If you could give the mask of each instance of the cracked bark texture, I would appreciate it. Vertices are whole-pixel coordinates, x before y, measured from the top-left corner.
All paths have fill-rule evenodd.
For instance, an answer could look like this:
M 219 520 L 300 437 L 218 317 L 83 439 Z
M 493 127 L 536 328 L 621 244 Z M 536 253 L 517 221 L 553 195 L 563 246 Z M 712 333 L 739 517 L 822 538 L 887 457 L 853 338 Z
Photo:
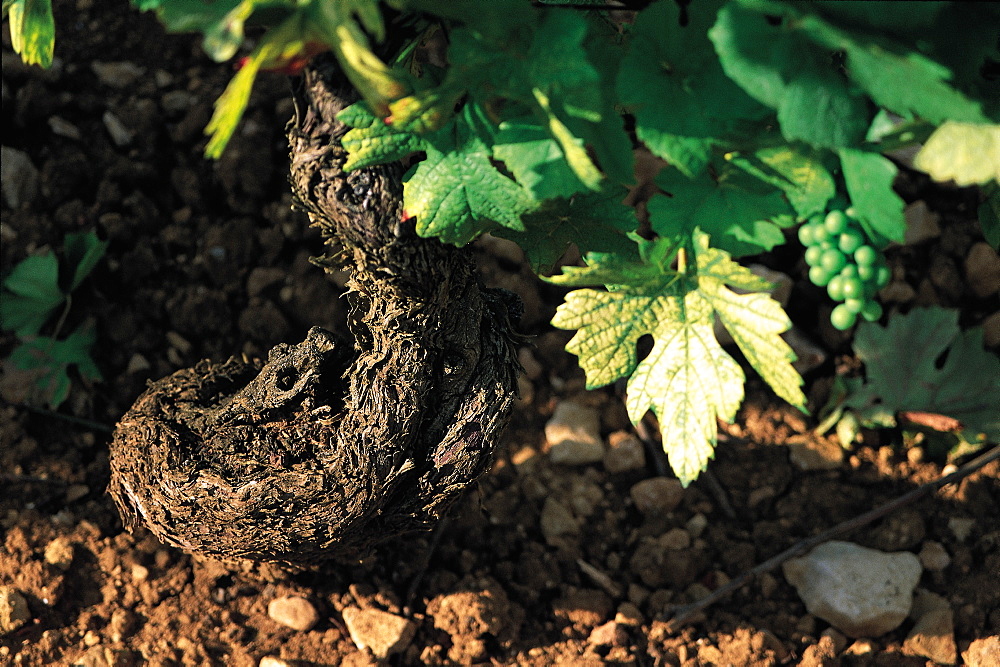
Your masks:
M 354 269 L 348 295 L 351 342 L 315 327 L 302 343 L 273 348 L 263 368 L 234 359 L 221 364 L 204 362 L 152 384 L 120 421 L 111 446 L 111 491 L 127 527 L 146 526 L 161 540 L 187 550 L 214 556 L 307 564 L 333 557 L 358 555 L 385 538 L 432 526 L 450 504 L 492 465 L 495 442 L 510 414 L 518 372 L 512 323 L 520 302 L 509 293 L 481 288 L 470 253 L 416 235 L 412 221 L 402 221 L 402 166 L 395 164 L 343 173 L 346 154 L 339 141 L 347 129 L 334 116 L 356 99 L 349 84 L 331 61 L 316 59 L 295 86 L 295 117 L 287 129 L 291 148 L 291 184 L 297 200 L 340 257 Z

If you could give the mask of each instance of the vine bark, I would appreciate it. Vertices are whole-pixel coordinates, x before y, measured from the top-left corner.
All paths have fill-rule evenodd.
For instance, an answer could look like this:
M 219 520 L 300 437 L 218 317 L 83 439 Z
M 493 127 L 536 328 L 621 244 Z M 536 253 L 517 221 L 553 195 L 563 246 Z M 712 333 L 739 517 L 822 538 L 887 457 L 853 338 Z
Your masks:
M 204 362 L 152 384 L 120 421 L 111 447 L 111 491 L 128 528 L 143 524 L 163 541 L 207 555 L 300 563 L 356 554 L 387 537 L 433 525 L 451 503 L 492 464 L 495 443 L 508 418 L 515 392 L 518 369 L 513 325 L 520 303 L 513 294 L 481 287 L 469 252 L 419 237 L 402 210 L 401 164 L 343 172 L 346 153 L 339 141 L 347 129 L 335 115 L 355 100 L 352 88 L 330 60 L 315 59 L 294 88 L 295 116 L 288 128 L 291 151 L 291 186 L 298 202 L 325 235 L 336 259 L 354 267 L 348 295 L 351 342 L 315 327 L 300 344 L 276 346 L 263 366 L 233 359 L 221 364 Z

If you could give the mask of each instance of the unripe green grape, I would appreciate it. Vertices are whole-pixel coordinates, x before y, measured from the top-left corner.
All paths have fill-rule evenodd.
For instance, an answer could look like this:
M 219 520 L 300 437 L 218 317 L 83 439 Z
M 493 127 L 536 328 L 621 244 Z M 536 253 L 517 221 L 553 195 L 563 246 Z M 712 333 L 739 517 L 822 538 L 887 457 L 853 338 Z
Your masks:
M 860 278 L 854 277 L 849 278 L 843 278 L 843 286 L 842 284 L 843 294 L 845 299 L 862 299 L 864 296 L 864 283 Z
M 858 220 L 856 208 L 852 206 L 850 206 L 844 209 L 845 215 L 852 220 Z
M 807 248 L 815 245 L 814 230 L 813 222 L 807 222 L 799 228 L 797 235 L 801 244 Z
M 806 249 L 804 256 L 805 261 L 810 267 L 819 265 L 820 260 L 823 254 L 823 250 L 820 246 L 812 245 Z
M 860 266 L 871 266 L 875 265 L 879 258 L 879 252 L 869 245 L 861 245 L 854 253 L 854 261 Z
M 857 275 L 863 280 L 867 282 L 870 281 L 874 283 L 878 271 L 878 267 L 873 265 L 859 265 L 857 267 Z
M 838 236 L 838 248 L 844 253 L 851 256 L 856 250 L 864 244 L 864 235 L 858 230 L 852 227 Z
M 883 309 L 879 303 L 875 301 L 869 300 L 865 304 L 861 312 L 862 317 L 867 321 L 874 322 L 880 319 L 883 313 Z
M 832 275 L 840 272 L 847 264 L 847 260 L 844 254 L 835 248 L 831 248 L 823 251 L 820 262 L 820 266 Z
M 832 311 L 830 317 L 831 324 L 837 329 L 843 331 L 848 329 L 854 325 L 857 317 L 856 313 L 847 308 L 846 304 L 838 304 Z
M 841 271 L 840 273 L 845 279 L 858 278 L 859 276 L 859 267 L 854 264 L 847 264 Z
M 813 228 L 812 237 L 813 235 L 813 245 L 821 245 L 832 240 L 829 233 L 823 224 L 816 224 Z
M 842 210 L 831 210 L 826 216 L 824 220 L 824 227 L 830 235 L 835 235 L 843 233 L 849 227 L 849 220 Z
M 834 301 L 840 302 L 844 300 L 843 286 L 844 280 L 842 276 L 838 274 L 831 278 L 827 286 L 827 291 L 830 298 Z
M 864 309 L 866 302 L 864 299 L 856 298 L 845 298 L 843 304 L 847 309 L 856 314 L 860 313 Z
M 824 287 L 828 284 L 832 277 L 832 275 L 821 267 L 817 265 L 810 268 L 808 275 L 811 282 L 820 287 Z
M 878 267 L 876 275 L 876 284 L 880 289 L 888 285 L 891 278 L 891 270 L 885 265 Z

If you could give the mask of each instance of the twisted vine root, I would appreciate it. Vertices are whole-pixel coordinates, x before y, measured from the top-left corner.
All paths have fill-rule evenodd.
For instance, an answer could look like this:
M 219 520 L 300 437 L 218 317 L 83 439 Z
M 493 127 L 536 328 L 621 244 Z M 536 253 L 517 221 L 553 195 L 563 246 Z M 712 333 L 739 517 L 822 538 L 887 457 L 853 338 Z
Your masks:
M 296 114 L 288 129 L 291 148 L 291 185 L 299 203 L 354 267 L 349 297 L 352 344 L 316 327 L 302 343 L 274 347 L 262 369 L 234 359 L 221 364 L 202 362 L 152 384 L 119 422 L 111 449 L 111 492 L 129 529 L 143 524 L 164 542 L 208 555 L 306 564 L 331 557 L 353 555 L 390 536 L 431 526 L 457 496 L 491 466 L 497 436 L 506 423 L 516 389 L 517 364 L 509 294 L 480 288 L 469 253 L 416 236 L 412 222 L 402 221 L 401 167 L 395 164 L 343 173 L 346 154 L 339 141 L 347 129 L 334 116 L 353 100 L 350 87 L 330 62 L 318 62 L 307 69 L 295 93 Z

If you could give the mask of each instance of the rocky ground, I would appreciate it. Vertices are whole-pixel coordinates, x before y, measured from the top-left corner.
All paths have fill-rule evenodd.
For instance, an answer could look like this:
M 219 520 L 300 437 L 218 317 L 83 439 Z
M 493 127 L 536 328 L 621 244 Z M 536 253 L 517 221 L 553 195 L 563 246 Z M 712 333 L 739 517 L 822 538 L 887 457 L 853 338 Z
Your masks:
M 109 429 L 149 381 L 205 358 L 263 355 L 276 342 L 300 340 L 310 326 L 343 327 L 342 276 L 325 276 L 308 258 L 322 253 L 322 243 L 289 206 L 283 127 L 291 112 L 284 78 L 263 78 L 233 144 L 218 163 L 204 161 L 202 130 L 231 71 L 202 57 L 195 39 L 164 36 L 154 18 L 88 0 L 57 4 L 58 62 L 47 72 L 21 66 L 4 36 L 2 272 L 47 248 L 59 249 L 68 232 L 94 230 L 109 243 L 108 254 L 75 296 L 63 330 L 93 326 L 103 383 L 76 379 L 60 416 L 28 408 L 42 399 L 31 377 L 4 361 L 0 397 L 0 665 L 364 665 L 385 658 L 390 664 L 901 665 L 962 662 L 983 667 L 1000 664 L 1000 466 L 996 461 L 968 478 L 839 539 L 894 555 L 886 567 L 917 594 L 868 620 L 837 619 L 812 603 L 809 612 L 792 583 L 803 573 L 828 599 L 839 587 L 812 574 L 808 560 L 762 575 L 676 629 L 666 623 L 676 606 L 701 598 L 743 572 L 798 542 L 941 476 L 948 462 L 937 451 L 893 433 L 868 432 L 844 450 L 832 436 L 814 435 L 815 422 L 779 402 L 754 381 L 736 424 L 725 428 L 709 475 L 683 490 L 631 428 L 615 389 L 587 392 L 575 360 L 562 349 L 570 334 L 547 326 L 562 293 L 535 280 L 514 247 L 488 239 L 477 244 L 485 281 L 521 293 L 525 306 L 522 397 L 493 471 L 434 533 L 389 542 L 365 560 L 294 573 L 267 565 L 209 562 L 158 543 L 146 533 L 126 534 L 107 494 Z M 988 345 L 1000 346 L 1000 258 L 983 242 L 975 220 L 977 192 L 937 186 L 911 174 L 899 183 L 918 235 L 889 253 L 896 279 L 881 296 L 890 311 L 931 304 L 960 308 L 962 325 L 985 324 Z M 803 268 L 792 249 L 763 259 L 793 278 L 788 308 L 815 364 L 806 377 L 813 415 L 823 405 L 835 374 L 858 371 L 846 336 L 828 326 L 830 304 L 803 279 Z M 846 554 L 842 574 L 858 556 L 871 574 L 881 556 Z M 8 331 L 0 336 L 0 356 L 7 357 L 18 341 Z

